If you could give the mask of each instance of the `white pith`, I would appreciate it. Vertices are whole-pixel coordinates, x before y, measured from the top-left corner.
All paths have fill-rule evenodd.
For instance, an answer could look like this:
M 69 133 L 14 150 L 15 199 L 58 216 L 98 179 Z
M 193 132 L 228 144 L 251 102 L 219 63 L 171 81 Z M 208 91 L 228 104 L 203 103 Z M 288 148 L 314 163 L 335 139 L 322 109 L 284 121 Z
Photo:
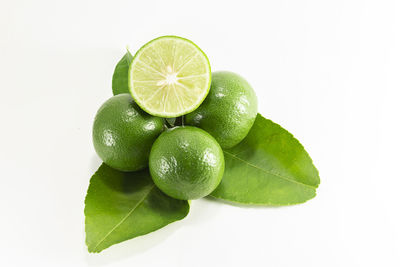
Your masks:
M 166 70 L 168 71 L 164 74 L 165 79 L 162 79 L 157 82 L 158 87 L 159 86 L 172 85 L 176 85 L 178 81 L 177 75 L 179 74 L 174 70 L 173 70 L 171 66 L 167 66 Z
M 150 43 L 140 50 L 133 60 L 130 73 L 130 82 L 131 92 L 133 96 L 145 110 L 154 115 L 167 117 L 171 117 L 189 112 L 199 105 L 208 92 L 211 73 L 209 68 L 209 64 L 207 59 L 200 49 L 187 41 L 176 38 L 170 38 L 168 45 L 173 44 L 172 49 L 161 48 L 165 50 L 163 55 L 157 50 L 157 43 L 166 40 L 155 40 L 154 43 Z M 198 71 L 194 68 L 194 64 L 198 64 L 205 69 Z M 191 52 L 190 54 L 181 53 L 179 47 Z M 196 74 L 191 73 L 191 69 L 195 69 Z M 149 77 L 144 80 L 143 76 Z

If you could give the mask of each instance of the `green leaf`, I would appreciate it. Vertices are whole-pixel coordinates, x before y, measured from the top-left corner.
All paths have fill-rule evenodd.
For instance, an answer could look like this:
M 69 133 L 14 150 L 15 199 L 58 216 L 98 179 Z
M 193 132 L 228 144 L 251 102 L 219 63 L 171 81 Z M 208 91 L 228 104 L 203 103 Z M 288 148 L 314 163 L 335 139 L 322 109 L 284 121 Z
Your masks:
M 133 58 L 132 54 L 127 50 L 126 54 L 121 59 L 116 66 L 114 72 L 112 79 L 112 86 L 113 94 L 116 95 L 126 93 L 130 93 L 129 89 L 128 78 L 128 73 L 130 64 Z
M 147 170 L 136 172 L 120 172 L 109 167 L 103 163 L 91 179 L 85 202 L 85 219 L 86 241 L 89 252 L 99 252 L 112 245 L 135 237 L 149 233 L 163 227 L 172 222 L 183 219 L 189 213 L 189 205 L 187 201 L 178 200 L 168 197 L 155 186 Z
M 221 183 L 211 195 L 217 198 L 239 203 L 262 205 L 289 205 L 302 203 L 312 198 L 316 195 L 316 190 L 320 182 L 318 171 L 313 164 L 311 159 L 300 143 L 287 131 L 280 126 L 265 118 L 258 114 L 255 122 L 247 137 L 239 144 L 233 148 L 224 150 L 225 160 L 226 164 L 224 176 Z

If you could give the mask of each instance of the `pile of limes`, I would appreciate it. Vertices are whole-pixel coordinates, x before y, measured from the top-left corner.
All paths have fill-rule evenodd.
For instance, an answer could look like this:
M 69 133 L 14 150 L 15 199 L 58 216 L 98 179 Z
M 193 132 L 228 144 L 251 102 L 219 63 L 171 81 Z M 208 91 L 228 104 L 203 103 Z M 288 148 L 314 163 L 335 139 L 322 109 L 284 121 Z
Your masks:
M 173 36 L 163 36 L 149 42 L 139 49 L 131 61 L 128 73 L 129 92 L 119 94 L 112 97 L 103 104 L 98 111 L 93 126 L 93 141 L 96 152 L 107 165 L 121 171 L 136 171 L 149 167 L 151 177 L 158 188 L 166 194 L 177 199 L 197 199 L 210 194 L 219 184 L 222 178 L 225 166 L 223 149 L 231 148 L 241 142 L 247 135 L 255 120 L 257 113 L 257 98 L 253 89 L 241 76 L 231 72 L 211 72 L 209 60 L 202 50 L 192 42 L 184 38 Z

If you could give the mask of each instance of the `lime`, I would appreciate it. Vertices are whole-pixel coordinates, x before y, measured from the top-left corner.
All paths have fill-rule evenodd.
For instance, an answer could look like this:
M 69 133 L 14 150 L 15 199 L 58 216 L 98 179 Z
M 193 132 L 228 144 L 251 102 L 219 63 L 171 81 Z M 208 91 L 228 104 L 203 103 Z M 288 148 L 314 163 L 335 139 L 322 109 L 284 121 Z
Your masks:
M 185 120 L 187 124 L 199 127 L 203 129 L 209 133 L 218 141 L 222 148 L 230 148 L 236 145 L 246 137 L 255 120 L 257 113 L 257 98 L 255 92 L 246 80 L 240 76 L 231 72 L 221 71 L 212 73 L 212 80 L 210 92 L 205 100 L 198 109 L 193 112 L 186 115 Z
M 101 106 L 96 115 L 93 127 L 93 141 L 95 149 L 100 158 L 109 166 L 118 170 L 125 171 L 135 171 L 146 167 L 148 163 L 148 158 L 152 144 L 163 130 L 163 119 L 149 115 L 140 109 L 129 94 L 120 94 L 109 99 Z
M 171 129 L 161 134 L 154 144 L 151 150 L 149 162 L 150 173 L 155 183 L 161 191 L 170 196 L 175 198 L 184 200 L 201 198 L 211 193 L 218 185 L 222 178 L 225 166 L 223 152 L 216 140 L 208 133 L 198 128 L 189 126 L 184 126 Z
M 197 108 L 202 102 L 208 93 L 211 81 L 211 70 L 209 60 L 202 50 L 191 41 L 177 36 L 164 36 L 155 39 L 149 42 L 139 49 L 132 60 L 129 71 L 129 86 L 132 96 L 138 105 L 151 115 L 168 118 L 181 116 L 190 112 Z

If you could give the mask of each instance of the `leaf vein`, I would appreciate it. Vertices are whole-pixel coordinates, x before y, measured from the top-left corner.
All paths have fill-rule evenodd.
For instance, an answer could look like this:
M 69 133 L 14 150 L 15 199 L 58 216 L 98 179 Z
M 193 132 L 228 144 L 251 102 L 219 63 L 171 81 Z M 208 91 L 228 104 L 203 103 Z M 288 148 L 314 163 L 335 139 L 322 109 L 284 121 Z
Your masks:
M 229 155 L 235 159 L 243 162 L 252 167 L 261 171 L 279 178 L 285 180 L 289 182 L 291 182 L 304 186 L 309 187 L 313 189 L 317 189 L 316 188 L 310 185 L 302 183 L 284 176 L 277 174 L 267 170 L 265 170 L 259 167 L 244 160 L 229 152 L 225 151 L 223 152 Z
M 122 218 L 122 220 L 118 223 L 102 238 L 96 245 L 93 249 L 93 251 L 95 251 L 99 245 L 105 241 L 107 237 L 119 227 L 122 223 L 126 221 L 126 220 L 136 209 L 146 198 L 154 188 L 155 185 L 153 183 L 153 185 L 149 190 L 132 208 L 127 214 L 126 216 Z

